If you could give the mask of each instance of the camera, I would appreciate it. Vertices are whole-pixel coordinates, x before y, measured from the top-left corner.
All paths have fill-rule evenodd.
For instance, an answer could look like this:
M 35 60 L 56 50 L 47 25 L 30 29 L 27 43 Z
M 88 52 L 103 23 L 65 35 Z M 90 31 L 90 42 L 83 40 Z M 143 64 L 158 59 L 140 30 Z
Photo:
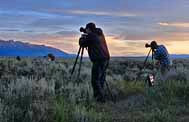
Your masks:
M 151 47 L 151 45 L 147 43 L 145 45 L 146 49 L 147 48 Z
M 82 36 L 79 38 L 79 45 L 83 47 L 86 47 L 82 42 L 86 40 L 88 34 L 86 33 L 86 29 L 82 27 L 80 28 L 80 32 L 84 32 L 80 35 Z
M 87 47 L 87 45 L 85 43 L 87 36 L 88 35 L 84 33 L 84 35 L 83 33 L 79 39 L 79 45 L 82 47 Z
M 86 33 L 86 29 L 82 27 L 80 28 L 80 32 Z
M 152 50 L 153 48 L 153 50 L 158 48 L 158 46 L 156 42 L 157 41 L 152 41 L 150 44 L 146 43 L 145 46 L 146 48 L 150 47 Z
M 80 38 L 85 39 L 86 39 L 88 34 L 84 33 L 83 35 L 82 33 Z

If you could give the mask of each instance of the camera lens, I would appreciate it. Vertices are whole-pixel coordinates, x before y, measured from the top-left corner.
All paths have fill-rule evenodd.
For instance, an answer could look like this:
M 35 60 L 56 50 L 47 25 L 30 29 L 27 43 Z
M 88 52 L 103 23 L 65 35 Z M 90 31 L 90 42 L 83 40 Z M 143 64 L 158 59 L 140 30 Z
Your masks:
M 147 43 L 145 45 L 146 48 L 151 47 L 151 45 Z
M 86 33 L 86 31 L 82 26 L 80 29 L 80 32 Z

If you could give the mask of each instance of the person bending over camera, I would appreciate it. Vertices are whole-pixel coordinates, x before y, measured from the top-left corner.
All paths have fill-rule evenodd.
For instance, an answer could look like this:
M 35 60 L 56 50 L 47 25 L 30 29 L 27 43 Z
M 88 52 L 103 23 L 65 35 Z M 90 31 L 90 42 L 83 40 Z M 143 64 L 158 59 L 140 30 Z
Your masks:
M 165 46 L 163 45 L 159 45 L 155 42 L 157 41 L 152 41 L 151 44 L 151 46 L 154 56 L 155 59 L 158 60 L 158 64 L 160 64 L 161 73 L 164 77 L 169 70 L 170 64 L 170 59 L 169 54 Z
M 80 46 L 85 47 L 87 47 L 89 56 L 90 59 L 93 64 L 92 69 L 92 75 L 91 79 L 93 90 L 94 95 L 95 99 L 99 102 L 105 102 L 104 93 L 104 83 L 106 79 L 106 72 L 109 62 L 110 56 L 108 48 L 106 42 L 105 37 L 101 29 L 100 28 L 96 28 L 96 25 L 93 23 L 87 23 L 85 30 L 84 28 L 80 28 L 80 31 L 86 33 L 84 34 L 83 34 L 79 41 Z

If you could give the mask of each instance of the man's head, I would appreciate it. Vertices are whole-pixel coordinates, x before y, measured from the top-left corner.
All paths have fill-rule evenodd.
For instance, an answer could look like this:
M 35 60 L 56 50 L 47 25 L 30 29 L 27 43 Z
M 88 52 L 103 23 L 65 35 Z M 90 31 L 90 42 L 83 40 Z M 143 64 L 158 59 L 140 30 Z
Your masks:
M 92 23 L 88 23 L 86 26 L 86 31 L 87 33 L 94 32 L 95 32 L 96 28 L 96 25 L 95 24 L 91 22 Z
M 55 56 L 53 54 L 49 53 L 48 56 L 48 60 L 50 61 L 54 61 L 55 60 Z
M 156 41 L 152 41 L 151 44 L 150 44 L 152 49 L 157 49 L 158 47 L 158 46 Z

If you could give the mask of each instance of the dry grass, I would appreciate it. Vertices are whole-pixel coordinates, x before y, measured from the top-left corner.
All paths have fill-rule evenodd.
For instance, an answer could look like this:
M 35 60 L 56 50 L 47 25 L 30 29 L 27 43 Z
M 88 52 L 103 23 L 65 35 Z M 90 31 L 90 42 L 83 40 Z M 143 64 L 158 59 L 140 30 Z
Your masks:
M 173 63 L 174 73 L 170 73 L 169 77 L 170 81 L 164 82 L 159 81 L 158 85 L 153 88 L 147 87 L 144 81 L 145 78 L 148 73 L 156 73 L 158 79 L 159 75 L 157 69 L 153 69 L 152 64 L 148 64 L 146 70 L 140 70 L 143 62 L 139 60 L 115 59 L 111 61 L 107 74 L 107 81 L 111 88 L 112 93 L 117 97 L 117 104 L 114 104 L 109 100 L 103 105 L 96 103 L 93 98 L 93 93 L 90 81 L 90 71 L 91 63 L 86 60 L 83 64 L 79 81 L 77 78 L 75 73 L 71 81 L 69 78 L 74 61 L 71 59 L 67 60 L 59 59 L 54 62 L 49 62 L 44 59 L 32 59 L 26 58 L 19 61 L 12 58 L 0 58 L 0 121 L 5 122 L 54 122 L 52 121 L 61 122 L 70 121 L 77 122 L 106 122 L 104 121 L 110 122 L 116 120 L 121 120 L 130 122 L 134 121 L 155 122 L 165 122 L 182 120 L 186 122 L 189 111 L 187 110 L 189 97 L 189 75 L 189 60 L 175 60 Z

